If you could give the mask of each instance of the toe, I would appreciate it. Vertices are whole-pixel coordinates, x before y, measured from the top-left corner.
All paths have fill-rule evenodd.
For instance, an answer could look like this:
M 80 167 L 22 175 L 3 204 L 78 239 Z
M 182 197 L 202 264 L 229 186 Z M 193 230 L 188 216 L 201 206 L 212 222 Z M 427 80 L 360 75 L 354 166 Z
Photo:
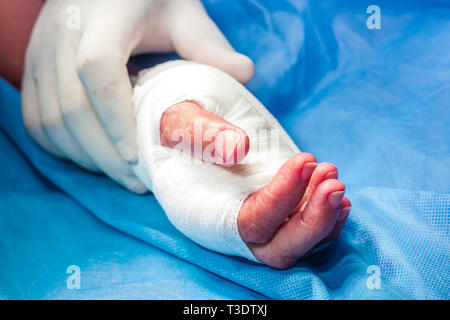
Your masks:
M 335 226 L 333 228 L 329 234 L 322 241 L 321 245 L 337 239 L 345 225 L 346 222 L 351 209 L 351 204 L 350 200 L 346 197 L 344 197 L 341 204 Z
M 318 165 L 317 168 L 314 173 L 308 186 L 309 195 L 310 197 L 313 193 L 316 187 L 322 182 L 328 179 L 337 179 L 338 177 L 338 171 L 335 165 L 331 163 L 327 162 L 323 162 Z
M 328 179 L 319 184 L 316 188 L 311 198 L 303 212 L 301 214 L 301 218 L 304 223 L 310 227 L 310 231 L 314 231 L 312 235 L 317 238 L 324 238 L 331 230 L 337 219 L 337 214 L 341 204 L 345 191 L 345 187 L 343 183 L 335 179 Z
M 340 206 L 338 217 L 334 227 L 328 235 L 321 241 L 305 254 L 301 257 L 305 258 L 309 256 L 318 248 L 328 243 L 337 239 L 341 233 L 345 225 L 348 216 L 351 209 L 351 204 L 348 198 L 344 196 L 342 200 L 341 207 Z
M 270 183 L 250 196 L 244 203 L 240 211 L 238 219 L 238 226 L 242 239 L 247 242 L 258 243 L 265 243 L 270 239 L 283 222 L 292 212 L 296 207 L 303 196 L 306 188 L 317 164 L 315 158 L 311 155 L 307 153 L 300 153 L 289 160 L 281 167 Z
M 328 179 L 319 184 L 303 212 L 295 215 L 284 224 L 267 244 L 263 245 L 249 246 L 256 258 L 267 264 L 277 268 L 287 268 L 294 264 L 297 260 L 311 249 L 328 235 L 335 225 L 345 190 L 345 186 L 340 181 L 333 179 Z
M 233 166 L 239 164 L 245 157 L 249 150 L 249 139 L 245 131 L 237 127 L 216 115 L 206 110 L 193 101 L 185 101 L 174 105 L 165 111 L 161 119 L 160 127 L 161 145 L 179 149 L 194 156 L 195 158 L 225 166 Z
M 298 208 L 295 212 L 303 211 L 306 206 L 307 202 L 311 197 L 314 191 L 319 184 L 325 180 L 330 179 L 338 179 L 338 171 L 335 165 L 331 163 L 327 162 L 322 163 L 318 164 L 317 168 L 314 171 L 304 195 L 301 201 L 298 206 Z

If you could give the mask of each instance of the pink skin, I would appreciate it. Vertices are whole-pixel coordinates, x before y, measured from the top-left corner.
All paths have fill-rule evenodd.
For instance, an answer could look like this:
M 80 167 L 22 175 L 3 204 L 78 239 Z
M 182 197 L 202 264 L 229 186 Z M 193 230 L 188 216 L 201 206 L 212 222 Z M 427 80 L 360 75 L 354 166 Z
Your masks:
M 238 226 L 241 237 L 258 260 L 272 267 L 282 269 L 289 268 L 299 259 L 307 256 L 317 247 L 337 238 L 344 226 L 351 208 L 350 200 L 344 196 L 345 186 L 339 181 L 337 168 L 331 163 L 318 163 L 312 155 L 307 153 L 300 153 L 285 162 L 270 183 L 248 197 L 241 208 L 238 218 Z M 168 109 L 161 118 L 161 145 L 173 147 L 180 143 L 179 139 L 173 140 L 172 131 L 182 128 L 193 136 L 194 121 L 202 121 L 203 133 L 212 127 L 218 133 L 212 141 L 182 141 L 190 147 L 185 150 L 193 152 L 195 143 L 202 143 L 197 148 L 205 149 L 209 143 L 216 141 L 216 147 L 223 146 L 224 152 L 215 152 L 213 159 L 203 159 L 220 165 L 231 166 L 239 164 L 249 151 L 249 138 L 243 130 L 205 110 L 192 101 L 186 101 L 177 104 Z M 224 142 L 218 139 L 220 132 Z M 217 145 L 217 139 L 222 142 Z
M 249 139 L 244 131 L 221 118 L 207 111 L 194 102 L 190 101 L 184 101 L 169 108 L 162 116 L 160 131 L 162 145 L 172 147 L 182 144 L 184 152 L 186 149 L 195 157 L 218 164 L 226 166 L 232 166 L 237 164 L 243 160 L 248 152 L 249 148 Z M 200 154 L 194 152 L 194 150 L 200 150 L 205 151 L 208 145 L 214 143 L 215 147 L 212 152 L 212 157 L 206 158 L 204 152 Z M 195 130 L 200 130 L 197 134 L 201 139 L 196 140 Z M 183 141 L 184 137 L 190 137 L 189 141 Z M 179 137 L 181 131 L 183 133 L 183 137 Z M 212 137 L 209 140 L 208 136 Z M 195 146 L 200 143 L 201 145 Z

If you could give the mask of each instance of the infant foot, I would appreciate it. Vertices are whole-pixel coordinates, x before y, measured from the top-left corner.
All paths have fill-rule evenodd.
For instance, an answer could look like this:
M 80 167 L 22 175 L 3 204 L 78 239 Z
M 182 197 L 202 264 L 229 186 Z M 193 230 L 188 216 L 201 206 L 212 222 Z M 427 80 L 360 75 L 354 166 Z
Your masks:
M 299 153 L 284 163 L 270 183 L 248 197 L 241 208 L 238 218 L 238 226 L 241 237 L 258 260 L 270 266 L 283 269 L 292 266 L 298 259 L 307 255 L 315 248 L 338 237 L 345 224 L 352 203 L 344 196 L 345 186 L 338 179 L 338 171 L 332 163 L 318 163 L 312 155 L 307 153 Z M 234 166 L 241 162 L 249 152 L 249 138 L 244 131 L 214 114 L 207 111 L 193 101 L 185 101 L 168 108 L 161 118 L 160 131 L 162 145 L 172 147 L 181 147 L 184 151 L 200 159 L 225 166 Z M 204 153 L 212 142 L 214 146 L 212 154 Z
M 338 173 L 336 167 L 330 163 L 317 164 L 316 159 L 309 153 L 300 153 L 288 160 L 279 170 L 270 183 L 248 197 L 241 208 L 238 219 L 238 225 L 241 236 L 257 259 L 273 267 L 282 269 L 290 267 L 300 258 L 306 255 L 317 246 L 336 239 L 343 228 L 351 207 L 350 201 L 344 196 L 345 188 L 344 184 L 337 179 Z

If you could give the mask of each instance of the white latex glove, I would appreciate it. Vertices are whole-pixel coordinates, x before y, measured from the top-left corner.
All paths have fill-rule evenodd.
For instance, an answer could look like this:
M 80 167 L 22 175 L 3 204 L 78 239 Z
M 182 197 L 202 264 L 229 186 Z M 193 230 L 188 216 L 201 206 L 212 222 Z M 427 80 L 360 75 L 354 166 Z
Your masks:
M 125 187 L 139 193 L 145 192 L 146 188 L 135 176 L 130 165 L 137 162 L 136 126 L 132 98 L 132 88 L 126 66 L 131 55 L 147 52 L 164 52 L 177 51 L 181 57 L 214 66 L 228 73 L 241 82 L 247 82 L 253 75 L 253 65 L 250 59 L 234 50 L 208 15 L 199 0 L 48 0 L 44 6 L 34 28 L 26 56 L 25 71 L 22 86 L 22 109 L 25 126 L 33 138 L 45 149 L 57 156 L 69 159 L 89 170 L 103 172 Z M 78 29 L 76 17 L 79 11 L 81 20 Z

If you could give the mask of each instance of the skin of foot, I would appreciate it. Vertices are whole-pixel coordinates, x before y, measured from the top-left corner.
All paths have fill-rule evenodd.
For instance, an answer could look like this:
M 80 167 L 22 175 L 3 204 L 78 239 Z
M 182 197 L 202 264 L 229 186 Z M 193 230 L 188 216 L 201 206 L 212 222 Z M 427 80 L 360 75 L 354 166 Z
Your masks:
M 343 229 L 351 208 L 351 201 L 345 195 L 345 185 L 338 180 L 338 170 L 333 164 L 326 162 L 318 163 L 313 155 L 306 153 L 299 153 L 284 163 L 269 184 L 250 195 L 243 204 L 240 210 L 237 223 L 241 237 L 258 260 L 274 268 L 285 269 L 294 265 L 300 258 L 308 256 L 314 249 L 337 238 Z M 191 153 L 195 157 L 203 157 L 193 153 L 196 148 L 203 150 L 211 143 L 215 143 L 215 152 L 212 157 L 204 160 L 225 166 L 237 166 L 249 151 L 249 139 L 245 131 L 204 109 L 192 101 L 185 101 L 174 105 L 165 111 L 161 119 L 160 128 L 161 142 L 163 146 L 174 147 L 182 143 L 184 146 L 183 151 Z M 194 126 L 197 122 L 202 122 L 202 135 L 209 131 L 214 133 L 213 138 L 209 140 L 186 139 L 189 141 L 180 141 L 179 134 L 173 135 L 175 131 L 183 130 L 189 133 L 187 137 L 193 137 Z

